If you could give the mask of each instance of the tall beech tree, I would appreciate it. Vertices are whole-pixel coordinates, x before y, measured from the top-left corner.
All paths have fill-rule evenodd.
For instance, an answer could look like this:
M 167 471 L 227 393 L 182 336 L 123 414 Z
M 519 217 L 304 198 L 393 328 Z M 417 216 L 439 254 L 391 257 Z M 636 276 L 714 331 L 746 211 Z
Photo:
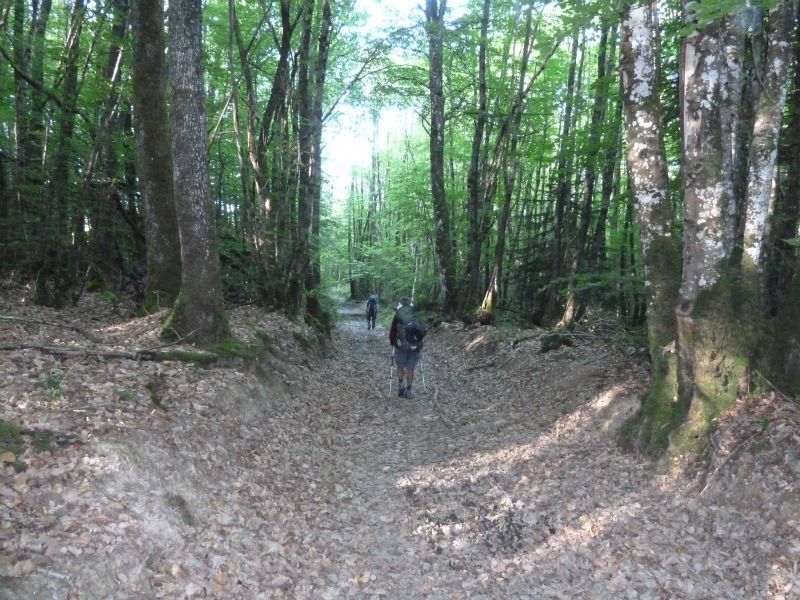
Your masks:
M 444 16 L 447 9 L 447 0 L 426 0 L 425 10 L 429 65 L 428 74 L 428 87 L 430 98 L 430 165 L 431 189 L 435 226 L 435 239 L 442 298 L 442 310 L 445 315 L 451 315 L 455 293 L 455 271 L 453 261 L 452 234 L 450 223 L 450 212 L 445 193 L 444 158 L 445 104 L 443 77 Z
M 791 48 L 795 17 L 796 3 L 784 0 L 769 12 L 767 38 L 768 44 L 764 69 L 758 80 L 763 89 L 758 97 L 750 146 L 747 183 L 747 204 L 744 235 L 743 272 L 747 283 L 758 290 L 759 305 L 765 309 L 769 303 L 767 284 L 768 271 L 766 261 L 770 254 L 768 250 L 772 240 L 771 233 L 772 217 L 769 206 L 773 194 L 778 143 L 788 85 L 792 52 Z
M 146 264 L 145 307 L 170 306 L 180 292 L 181 274 L 181 250 L 173 191 L 172 166 L 166 95 L 167 72 L 164 57 L 164 19 L 163 0 L 141 0 L 132 3 L 131 24 L 133 42 L 132 63 L 132 98 L 135 116 L 137 173 L 144 206 L 147 257 Z
M 186 336 L 203 343 L 218 342 L 229 335 L 222 294 L 219 257 L 207 162 L 207 149 L 208 145 L 202 58 L 202 0 L 172 0 L 169 5 L 170 42 L 169 47 L 169 80 L 171 92 L 171 143 L 173 162 L 173 180 L 178 228 L 180 233 L 182 268 L 180 295 L 164 327 L 164 335 Z
M 684 8 L 693 29 L 684 41 L 681 75 L 683 86 L 682 114 L 683 134 L 682 151 L 684 218 L 682 277 L 677 307 L 678 408 L 682 414 L 691 414 L 691 430 L 701 431 L 709 414 L 736 397 L 741 378 L 745 376 L 746 355 L 735 339 L 738 327 L 733 313 L 732 282 L 727 269 L 732 248 L 733 224 L 729 210 L 733 201 L 729 132 L 724 119 L 730 114 L 722 107 L 727 103 L 725 84 L 730 76 L 729 65 L 723 56 L 724 23 L 720 20 L 698 25 L 693 8 L 688 2 Z
M 642 446 L 652 449 L 664 439 L 658 439 L 663 423 L 659 420 L 653 422 L 653 415 L 670 411 L 677 384 L 674 355 L 666 349 L 675 339 L 676 332 L 674 311 L 681 263 L 679 241 L 673 231 L 674 214 L 668 191 L 668 168 L 664 141 L 662 111 L 659 90 L 656 47 L 659 33 L 654 27 L 654 3 L 648 2 L 627 4 L 621 18 L 621 83 L 627 138 L 627 169 L 631 193 L 636 206 L 646 282 L 648 343 L 654 379 L 650 392 L 644 401 L 645 407 L 635 425 L 641 427 Z

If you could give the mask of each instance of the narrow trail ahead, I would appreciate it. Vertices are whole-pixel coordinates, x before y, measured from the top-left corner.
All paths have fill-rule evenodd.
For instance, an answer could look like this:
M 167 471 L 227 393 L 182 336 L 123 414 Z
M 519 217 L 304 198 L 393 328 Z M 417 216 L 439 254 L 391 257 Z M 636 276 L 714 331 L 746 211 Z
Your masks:
M 69 432 L 66 443 L 42 452 L 28 437 L 17 457 L 28 465 L 23 473 L 5 465 L 0 475 L 0 599 L 186 598 L 413 599 L 800 598 L 800 489 L 791 471 L 799 466 L 798 406 L 772 399 L 730 418 L 715 440 L 721 459 L 707 480 L 689 479 L 619 450 L 614 441 L 616 428 L 636 407 L 648 376 L 640 350 L 587 335 L 572 346 L 541 354 L 538 333 L 446 324 L 429 332 L 422 360 L 426 386 L 418 372 L 413 400 L 389 395 L 390 350 L 386 323 L 368 331 L 361 304 L 343 304 L 341 323 L 322 354 L 311 348 L 308 329 L 251 306 L 231 312 L 232 325 L 242 338 L 261 330 L 270 359 L 248 373 L 241 363 L 204 368 L 180 361 L 161 364 L 122 360 L 67 359 L 26 349 L 0 355 L 0 376 L 7 394 L 0 417 L 29 431 Z M 70 313 L 43 313 L 0 294 L 0 312 L 49 323 L 97 315 L 88 328 L 114 346 L 145 347 L 158 345 L 159 316 L 125 320 L 94 296 Z M 5 342 L 65 340 L 64 329 L 43 324 L 0 331 Z M 48 388 L 54 373 L 69 374 Z M 86 343 L 77 333 L 71 343 Z
M 641 392 L 643 372 L 625 352 L 609 347 L 566 348 L 560 357 L 546 358 L 523 347 L 518 352 L 474 329 L 472 334 L 439 332 L 430 336 L 422 357 L 428 391 L 424 390 L 419 372 L 413 401 L 389 395 L 389 346 L 386 326 L 368 332 L 360 306 L 347 305 L 331 357 L 318 364 L 308 387 L 328 399 L 336 434 L 328 473 L 354 502 L 337 505 L 333 529 L 321 535 L 335 541 L 339 574 L 354 568 L 358 594 L 442 598 L 736 598 L 769 596 L 780 579 L 775 560 L 782 543 L 741 544 L 764 515 L 738 513 L 735 507 L 717 506 L 681 492 L 682 482 L 656 476 L 653 466 L 618 451 L 612 432 L 636 405 L 635 391 Z

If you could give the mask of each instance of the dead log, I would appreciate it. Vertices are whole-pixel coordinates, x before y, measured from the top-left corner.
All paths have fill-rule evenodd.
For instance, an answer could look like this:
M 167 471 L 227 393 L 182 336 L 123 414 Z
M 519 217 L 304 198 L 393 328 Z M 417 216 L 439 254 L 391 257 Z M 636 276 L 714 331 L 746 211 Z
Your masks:
M 85 337 L 91 341 L 97 343 L 101 343 L 101 340 L 89 332 L 77 326 L 60 323 L 55 323 L 42 320 L 24 318 L 5 315 L 0 315 L 0 321 L 9 321 L 56 327 L 69 330 L 74 331 Z

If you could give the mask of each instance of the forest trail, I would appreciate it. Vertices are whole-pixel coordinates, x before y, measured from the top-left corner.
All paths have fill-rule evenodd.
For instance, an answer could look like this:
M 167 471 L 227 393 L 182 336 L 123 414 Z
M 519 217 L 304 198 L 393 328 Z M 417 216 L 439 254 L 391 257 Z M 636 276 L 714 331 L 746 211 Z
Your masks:
M 749 417 L 733 416 L 719 435 L 720 467 L 707 481 L 677 468 L 669 471 L 619 450 L 613 436 L 622 419 L 634 409 L 648 378 L 640 349 L 593 336 L 577 337 L 575 346 L 541 354 L 536 334 L 445 324 L 429 333 L 424 354 L 425 391 L 418 373 L 413 400 L 388 395 L 390 356 L 386 322 L 369 332 L 359 304 L 344 304 L 341 323 L 323 354 L 305 347 L 302 327 L 249 307 L 231 316 L 235 330 L 265 327 L 274 361 L 259 368 L 260 380 L 239 368 L 87 360 L 59 365 L 71 369 L 62 394 L 42 398 L 40 382 L 58 359 L 27 350 L 3 356 L 0 366 L 9 396 L 0 417 L 34 428 L 73 432 L 77 440 L 51 452 L 25 451 L 28 470 L 18 474 L 6 466 L 0 488 L 0 598 L 505 598 L 800 598 L 800 515 L 794 451 L 799 445 L 797 405 L 766 398 Z M 121 320 L 98 308 L 81 307 L 81 314 L 96 314 L 95 331 L 143 343 L 158 319 Z M 155 410 L 148 398 L 156 383 L 165 410 Z M 70 315 L 46 314 L 47 322 Z

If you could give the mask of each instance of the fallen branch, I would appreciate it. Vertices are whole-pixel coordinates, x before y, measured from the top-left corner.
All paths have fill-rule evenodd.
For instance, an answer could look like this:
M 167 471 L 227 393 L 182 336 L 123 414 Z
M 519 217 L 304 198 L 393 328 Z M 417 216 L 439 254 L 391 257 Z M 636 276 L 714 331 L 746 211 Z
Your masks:
M 46 321 L 4 315 L 0 315 L 0 321 L 11 321 L 57 327 L 74 331 L 82 335 L 91 341 L 97 343 L 101 343 L 101 340 L 92 334 L 77 326 L 60 323 L 54 323 Z
M 704 495 L 714 481 L 717 475 L 722 469 L 726 465 L 745 450 L 750 447 L 755 440 L 759 437 L 760 432 L 754 432 L 738 444 L 723 460 L 707 478 L 704 486 L 699 495 Z
M 134 351 L 91 349 L 87 348 L 64 346 L 49 346 L 41 344 L 16 344 L 12 345 L 4 345 L 0 346 L 0 351 L 10 351 L 30 349 L 38 350 L 49 354 L 72 357 L 88 357 L 93 356 L 105 358 L 121 358 L 135 360 L 150 360 L 155 361 L 159 360 L 160 353 L 149 350 L 144 350 Z
M 466 371 L 471 372 L 469 371 L 474 371 L 479 369 L 495 367 L 497 363 L 493 362 L 489 362 L 484 364 L 472 366 L 466 368 Z
M 755 374 L 756 374 L 766 383 L 771 387 L 773 391 L 783 399 L 790 402 L 794 402 L 794 398 L 791 397 L 785 394 L 776 386 L 771 382 L 758 370 L 754 369 Z
M 93 357 L 108 359 L 126 359 L 138 361 L 150 361 L 161 362 L 171 360 L 194 363 L 210 364 L 218 359 L 217 355 L 208 352 L 198 351 L 190 351 L 184 352 L 178 351 L 160 352 L 146 349 L 134 351 L 94 349 L 88 348 L 61 346 L 49 346 L 41 344 L 18 344 L 14 345 L 0 345 L 0 351 L 11 351 L 31 349 L 58 356 L 86 358 Z

